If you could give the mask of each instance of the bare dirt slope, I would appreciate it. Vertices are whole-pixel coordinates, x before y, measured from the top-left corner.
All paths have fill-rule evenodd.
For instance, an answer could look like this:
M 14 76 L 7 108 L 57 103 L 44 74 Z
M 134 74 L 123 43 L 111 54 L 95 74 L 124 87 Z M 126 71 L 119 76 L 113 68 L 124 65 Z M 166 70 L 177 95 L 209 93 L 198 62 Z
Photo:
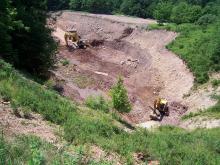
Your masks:
M 66 59 L 71 63 L 67 66 L 63 66 L 62 63 L 58 63 L 57 69 L 53 71 L 56 78 L 64 83 L 64 94 L 75 100 L 81 101 L 90 95 L 101 94 L 108 97 L 108 92 L 111 87 L 116 81 L 120 74 L 124 79 L 125 85 L 128 90 L 129 96 L 133 106 L 133 111 L 123 117 L 130 123 L 143 123 L 149 120 L 149 115 L 151 110 L 148 106 L 152 106 L 153 100 L 159 96 L 167 98 L 170 103 L 171 116 L 164 118 L 160 124 L 172 124 L 176 125 L 180 123 L 180 118 L 187 110 L 191 108 L 189 103 L 183 99 L 184 94 L 188 93 L 192 87 L 194 78 L 181 59 L 164 47 L 177 37 L 177 33 L 159 30 L 147 31 L 144 29 L 149 23 L 153 23 L 156 21 L 122 16 L 100 15 L 70 12 L 60 12 L 52 15 L 56 20 L 53 25 L 55 30 L 54 34 L 61 42 L 58 56 L 59 60 Z M 82 38 L 90 42 L 92 46 L 86 49 L 79 49 L 75 50 L 65 47 L 63 38 L 64 32 L 70 27 L 75 28 Z
M 191 119 L 190 119 L 182 122 L 179 126 L 188 130 L 193 130 L 199 128 L 208 128 L 206 129 L 220 127 L 220 119 L 211 119 L 204 117 L 196 117 Z
M 39 137 L 51 143 L 57 144 L 56 143 L 58 142 L 58 138 L 54 133 L 57 128 L 58 130 L 58 126 L 51 124 L 50 126 L 48 122 L 44 121 L 42 117 L 38 114 L 36 114 L 32 113 L 30 118 L 28 119 L 21 116 L 16 116 L 9 104 L 3 104 L 1 100 L 0 101 L 0 127 L 6 135 L 10 135 L 8 136 L 14 135 L 18 135 L 22 134 L 29 135 L 31 134 Z

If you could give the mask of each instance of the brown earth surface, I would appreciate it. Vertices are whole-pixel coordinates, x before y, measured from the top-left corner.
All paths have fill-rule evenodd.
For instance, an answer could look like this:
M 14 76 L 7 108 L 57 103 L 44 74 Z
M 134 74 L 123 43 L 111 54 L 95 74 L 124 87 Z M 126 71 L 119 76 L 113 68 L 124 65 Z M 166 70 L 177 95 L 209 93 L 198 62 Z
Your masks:
M 23 134 L 26 135 L 34 135 L 39 137 L 42 139 L 54 144 L 58 146 L 58 136 L 55 135 L 55 132 L 59 129 L 57 125 L 52 124 L 44 120 L 43 119 L 41 115 L 33 113 L 30 114 L 30 118 L 23 118 L 25 117 L 19 115 L 16 116 L 10 105 L 11 104 L 4 104 L 0 99 L 0 127 L 4 134 L 5 134 L 10 137 L 17 135 Z
M 128 122 L 135 124 L 143 123 L 149 121 L 149 116 L 152 110 L 149 106 L 152 106 L 154 99 L 160 96 L 168 99 L 170 107 L 170 117 L 164 117 L 160 124 L 165 124 L 178 125 L 181 117 L 187 110 L 191 110 L 190 103 L 182 97 L 189 92 L 193 86 L 194 77 L 183 61 L 164 47 L 177 37 L 177 33 L 162 30 L 146 31 L 146 28 L 149 23 L 155 23 L 155 21 L 151 20 L 121 16 L 99 15 L 65 11 L 52 14 L 50 24 L 55 30 L 53 35 L 60 41 L 57 68 L 53 71 L 56 81 L 62 81 L 64 89 L 63 94 L 77 101 L 82 101 L 87 97 L 91 95 L 102 95 L 109 98 L 109 90 L 116 81 L 119 74 L 124 78 L 124 82 L 133 106 L 132 111 L 128 114 L 122 116 Z M 92 46 L 85 49 L 71 49 L 66 47 L 63 38 L 65 31 L 70 27 L 76 29 L 81 37 L 89 42 Z M 63 58 L 69 61 L 69 65 L 64 66 L 62 63 Z M 198 101 L 197 105 L 201 104 Z

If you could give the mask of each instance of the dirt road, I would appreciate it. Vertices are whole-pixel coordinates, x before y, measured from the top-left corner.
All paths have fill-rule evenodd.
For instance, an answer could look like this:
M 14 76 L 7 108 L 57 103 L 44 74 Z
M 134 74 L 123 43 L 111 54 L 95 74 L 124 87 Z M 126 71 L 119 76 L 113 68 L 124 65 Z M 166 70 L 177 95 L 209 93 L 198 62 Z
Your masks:
M 54 73 L 56 75 L 65 82 L 64 89 L 64 94 L 75 100 L 82 100 L 90 95 L 101 94 L 108 97 L 108 92 L 111 87 L 116 81 L 119 74 L 123 77 L 133 108 L 132 112 L 123 116 L 127 121 L 133 123 L 142 123 L 148 121 L 151 110 L 148 105 L 152 106 L 153 100 L 159 96 L 167 98 L 171 105 L 171 113 L 170 117 L 165 117 L 161 124 L 173 124 L 177 125 L 181 116 L 185 113 L 187 105 L 182 105 L 185 101 L 182 97 L 189 92 L 193 85 L 194 78 L 181 59 L 164 47 L 177 37 L 177 33 L 159 30 L 147 31 L 145 29 L 149 23 L 154 23 L 155 21 L 151 20 L 127 17 L 123 16 L 100 15 L 70 12 L 66 11 L 56 15 L 56 20 L 54 36 L 60 39 L 61 43 L 58 55 L 59 59 L 66 59 L 71 63 L 67 66 L 63 66 L 60 62 Z M 92 47 L 85 49 L 70 50 L 65 47 L 63 38 L 64 32 L 69 27 L 76 28 L 82 39 L 85 39 L 92 43 Z

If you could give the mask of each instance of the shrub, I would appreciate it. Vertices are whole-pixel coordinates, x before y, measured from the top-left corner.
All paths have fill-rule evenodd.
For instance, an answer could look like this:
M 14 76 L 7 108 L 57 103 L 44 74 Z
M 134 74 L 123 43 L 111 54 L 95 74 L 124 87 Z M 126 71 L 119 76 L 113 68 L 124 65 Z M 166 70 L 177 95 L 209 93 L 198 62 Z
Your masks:
M 70 8 L 70 9 L 75 10 L 77 11 L 82 9 L 82 0 L 70 0 L 69 4 Z
M 185 23 L 193 23 L 198 20 L 198 19 L 201 15 L 202 11 L 201 7 L 196 5 L 190 5 L 185 2 L 182 2 L 180 3 L 176 6 L 173 8 L 171 16 L 171 20 L 176 23 L 178 24 Z
M 109 103 L 105 100 L 103 96 L 89 96 L 86 100 L 85 102 L 86 106 L 90 108 L 95 110 L 99 110 L 105 112 L 109 112 L 110 107 Z
M 49 11 L 52 10 L 57 10 L 68 9 L 69 5 L 68 6 L 69 0 L 47 0 L 47 8 Z
M 64 67 L 65 66 L 69 65 L 70 62 L 66 59 L 65 59 L 61 61 L 61 63 Z
M 206 26 L 214 22 L 217 18 L 215 15 L 209 14 L 207 14 L 202 16 L 198 19 L 197 24 L 199 25 Z
M 214 79 L 215 80 L 211 80 L 213 81 L 211 82 L 213 87 L 218 87 L 220 84 L 220 80 Z
M 158 4 L 153 14 L 154 15 L 154 19 L 155 17 L 158 21 L 160 23 L 166 22 L 170 20 L 171 11 L 173 7 L 172 3 L 168 2 L 162 2 Z
M 121 77 L 119 77 L 117 84 L 114 86 L 113 87 L 111 91 L 112 99 L 113 103 L 113 107 L 120 112 L 130 112 L 131 110 L 131 104 L 130 104 L 127 92 L 123 84 L 123 81 Z

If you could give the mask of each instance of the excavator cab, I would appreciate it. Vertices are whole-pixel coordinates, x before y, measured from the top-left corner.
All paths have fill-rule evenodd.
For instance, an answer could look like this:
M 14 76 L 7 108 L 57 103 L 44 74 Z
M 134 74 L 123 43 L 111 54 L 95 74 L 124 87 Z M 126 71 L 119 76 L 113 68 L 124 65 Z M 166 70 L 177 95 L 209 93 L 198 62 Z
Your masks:
M 77 42 L 81 39 L 80 38 L 78 35 L 76 30 L 67 30 L 64 35 L 64 38 L 67 46 L 69 46 L 68 42 L 69 40 L 76 46 L 77 46 Z
M 68 41 L 72 41 L 71 42 L 75 48 L 78 48 L 83 49 L 87 47 L 87 46 L 86 42 L 83 40 L 81 40 L 81 38 L 78 34 L 76 29 L 71 29 L 73 28 L 69 29 L 65 32 L 64 37 L 66 45 L 67 46 L 69 47 L 70 46 L 68 42 Z
M 150 116 L 151 119 L 155 120 L 159 120 L 161 121 L 164 115 L 167 116 L 169 116 L 169 112 L 168 101 L 166 99 L 162 98 L 157 98 L 154 102 L 153 114 L 151 115 Z

